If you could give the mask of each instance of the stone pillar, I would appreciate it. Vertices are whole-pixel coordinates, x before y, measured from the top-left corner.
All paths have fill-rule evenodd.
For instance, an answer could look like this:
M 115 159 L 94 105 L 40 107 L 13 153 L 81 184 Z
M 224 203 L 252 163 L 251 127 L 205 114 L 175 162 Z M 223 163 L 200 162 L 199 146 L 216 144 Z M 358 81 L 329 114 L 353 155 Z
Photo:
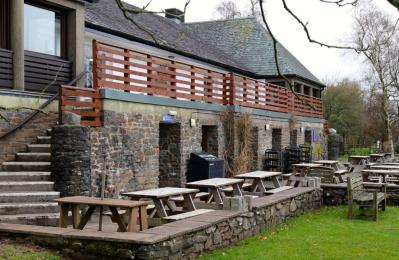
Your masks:
M 84 69 L 85 55 L 84 56 L 85 33 L 85 26 L 84 28 L 85 20 L 85 15 L 84 8 L 80 8 L 82 9 L 77 9 L 69 12 L 67 17 L 68 31 L 68 38 L 67 36 L 68 41 L 67 46 L 68 60 L 72 61 L 73 63 L 72 67 L 73 71 L 73 77 L 74 77 L 81 73 Z M 78 83 L 79 86 L 83 86 L 85 81 L 81 79 Z
M 90 189 L 91 163 L 91 156 L 90 129 L 89 127 L 63 125 L 64 126 L 57 126 L 52 129 L 51 145 L 52 177 L 55 183 L 55 190 L 60 192 L 62 196 L 75 196 L 77 195 L 88 196 Z
M 11 49 L 13 52 L 13 88 L 17 90 L 24 90 L 24 29 L 24 0 L 12 0 L 11 3 Z

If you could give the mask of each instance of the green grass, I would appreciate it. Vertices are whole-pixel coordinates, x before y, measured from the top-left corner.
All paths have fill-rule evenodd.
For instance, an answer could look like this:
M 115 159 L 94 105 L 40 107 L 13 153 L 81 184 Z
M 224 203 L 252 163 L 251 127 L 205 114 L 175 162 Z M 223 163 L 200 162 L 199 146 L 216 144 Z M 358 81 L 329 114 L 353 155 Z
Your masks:
M 35 248 L 31 246 L 22 246 L 8 243 L 4 243 L 0 241 L 0 259 L 9 260 L 61 260 L 60 256 L 54 253 L 48 251 L 44 249 Z
M 350 148 L 347 152 L 346 154 L 340 156 L 339 159 L 341 161 L 347 161 L 349 156 L 352 155 L 359 155 L 364 156 L 368 155 L 372 153 L 376 153 L 377 151 L 377 149 L 373 147 L 365 147 L 361 148 Z
M 264 231 L 263 233 L 242 241 L 237 246 L 215 251 L 208 255 L 200 257 L 202 259 L 322 259 L 395 259 L 399 259 L 399 207 L 389 207 L 386 212 L 381 212 L 377 222 L 373 222 L 370 218 L 366 218 L 350 220 L 346 219 L 346 207 L 326 207 L 317 212 L 307 213 L 303 215 L 289 220 L 284 224 L 280 225 L 273 230 Z

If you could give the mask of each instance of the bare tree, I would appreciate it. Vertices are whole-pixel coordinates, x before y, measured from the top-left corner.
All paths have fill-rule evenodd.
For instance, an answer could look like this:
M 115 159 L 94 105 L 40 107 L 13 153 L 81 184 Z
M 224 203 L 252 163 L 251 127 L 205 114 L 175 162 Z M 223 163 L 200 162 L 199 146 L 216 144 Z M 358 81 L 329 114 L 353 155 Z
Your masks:
M 219 17 L 223 19 L 231 19 L 241 17 L 242 14 L 241 14 L 235 1 L 229 1 L 223 1 L 217 6 L 215 10 Z
M 397 82 L 399 69 L 398 58 L 399 47 L 397 28 L 398 21 L 394 21 L 386 14 L 380 11 L 371 4 L 360 9 L 355 16 L 354 35 L 352 41 L 355 46 L 360 49 L 369 68 L 370 72 L 367 76 L 368 80 L 371 84 L 372 90 L 375 94 L 380 95 L 381 109 L 386 132 L 387 142 L 389 146 L 389 150 L 392 154 L 392 159 L 394 154 L 394 148 L 392 132 L 392 126 L 398 121 L 397 110 L 392 105 L 393 101 L 398 98 L 399 88 L 394 84 Z

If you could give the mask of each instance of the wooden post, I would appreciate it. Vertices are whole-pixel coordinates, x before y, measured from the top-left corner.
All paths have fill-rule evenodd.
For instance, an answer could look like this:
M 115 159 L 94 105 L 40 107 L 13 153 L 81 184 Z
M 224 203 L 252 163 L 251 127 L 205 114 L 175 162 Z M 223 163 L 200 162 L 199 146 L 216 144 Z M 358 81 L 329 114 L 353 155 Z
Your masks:
M 234 105 L 236 104 L 235 97 L 235 84 L 234 77 L 235 77 L 234 73 L 231 73 L 230 76 L 230 82 L 229 91 L 230 95 L 229 100 L 229 105 Z
M 62 120 L 63 108 L 63 87 L 61 84 L 58 89 L 58 94 L 59 92 L 58 96 L 59 102 L 58 101 L 59 111 L 59 117 L 58 121 L 59 119 L 59 124 L 61 125 L 63 124 Z
M 92 43 L 92 48 L 93 62 L 92 66 L 93 82 L 93 87 L 94 89 L 98 89 L 99 88 L 98 83 L 98 62 L 98 42 L 95 40 L 93 40 Z

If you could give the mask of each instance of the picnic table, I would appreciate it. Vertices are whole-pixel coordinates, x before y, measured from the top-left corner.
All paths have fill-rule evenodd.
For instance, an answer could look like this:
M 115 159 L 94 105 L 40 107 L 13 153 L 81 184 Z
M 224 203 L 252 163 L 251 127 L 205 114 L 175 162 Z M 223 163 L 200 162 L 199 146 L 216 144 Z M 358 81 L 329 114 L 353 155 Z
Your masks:
M 348 162 L 353 165 L 368 165 L 366 164 L 370 163 L 370 158 L 369 156 L 365 156 L 353 155 L 354 156 L 349 156 L 348 158 Z
M 247 180 L 251 180 L 252 182 L 251 191 L 254 192 L 258 191 L 264 193 L 272 193 L 270 194 L 276 193 L 280 191 L 292 188 L 293 187 L 287 186 L 281 186 L 278 177 L 282 175 L 282 172 L 260 171 L 253 171 L 255 172 L 250 172 L 242 174 L 236 175 L 235 178 L 237 178 Z M 273 182 L 274 188 L 272 189 L 267 189 L 264 182 L 267 180 L 265 179 L 269 179 Z
M 385 154 L 381 154 L 375 153 L 376 154 L 372 154 L 368 155 L 370 156 L 370 162 L 383 162 L 385 158 Z
M 322 164 L 316 163 L 302 163 L 298 164 L 292 164 L 293 168 L 294 175 L 295 174 L 300 174 L 302 176 L 306 176 L 307 173 L 311 167 L 317 167 L 322 166 Z
M 195 194 L 199 192 L 199 189 L 194 189 L 171 187 L 164 187 L 162 188 L 158 188 L 139 191 L 130 192 L 126 192 L 121 194 L 122 196 L 126 196 L 134 200 L 151 199 L 154 203 L 155 207 L 154 211 L 150 215 L 152 218 L 155 214 L 161 218 L 165 218 L 169 216 L 167 212 L 167 208 L 174 214 L 178 212 L 175 202 L 171 198 L 178 196 L 183 196 L 184 200 L 183 205 L 183 210 L 193 211 L 197 210 L 193 200 L 194 200 Z
M 327 166 L 333 168 L 335 170 L 340 170 L 339 167 L 339 161 L 333 160 L 321 160 L 313 162 L 317 164 L 322 164 L 323 166 Z
M 382 164 L 378 164 L 376 165 L 371 165 L 370 168 L 373 169 L 388 170 L 399 170 L 399 165 L 390 165 Z
M 389 182 L 389 177 L 399 177 L 399 168 L 398 168 L 395 170 L 374 169 L 370 169 L 362 170 L 361 172 L 363 176 L 363 180 L 367 180 L 370 175 L 373 176 L 381 176 L 382 178 L 383 179 L 379 182 L 385 183 Z
M 231 178 L 210 178 L 212 179 L 208 179 L 187 183 L 186 185 L 190 187 L 201 188 L 208 188 L 210 189 L 211 195 L 207 202 L 209 202 L 213 201 L 218 204 L 222 204 L 223 203 L 223 199 L 225 195 L 222 189 L 227 186 L 232 186 L 233 190 L 233 194 L 236 196 L 242 196 L 242 185 L 244 181 L 243 179 Z
M 137 220 L 139 219 L 140 230 L 144 230 L 148 228 L 147 217 L 147 212 L 146 208 L 149 202 L 142 201 L 138 202 L 119 199 L 103 199 L 91 197 L 79 196 L 73 196 L 71 197 L 63 197 L 55 200 L 61 207 L 59 223 L 59 227 L 66 228 L 68 224 L 68 213 L 71 209 L 73 220 L 73 228 L 82 230 L 90 219 L 96 208 L 108 207 L 111 212 L 113 220 L 118 224 L 118 231 L 125 232 L 136 232 Z M 117 208 L 126 209 L 128 218 L 126 225 Z M 80 214 L 80 206 L 90 206 L 82 217 Z

